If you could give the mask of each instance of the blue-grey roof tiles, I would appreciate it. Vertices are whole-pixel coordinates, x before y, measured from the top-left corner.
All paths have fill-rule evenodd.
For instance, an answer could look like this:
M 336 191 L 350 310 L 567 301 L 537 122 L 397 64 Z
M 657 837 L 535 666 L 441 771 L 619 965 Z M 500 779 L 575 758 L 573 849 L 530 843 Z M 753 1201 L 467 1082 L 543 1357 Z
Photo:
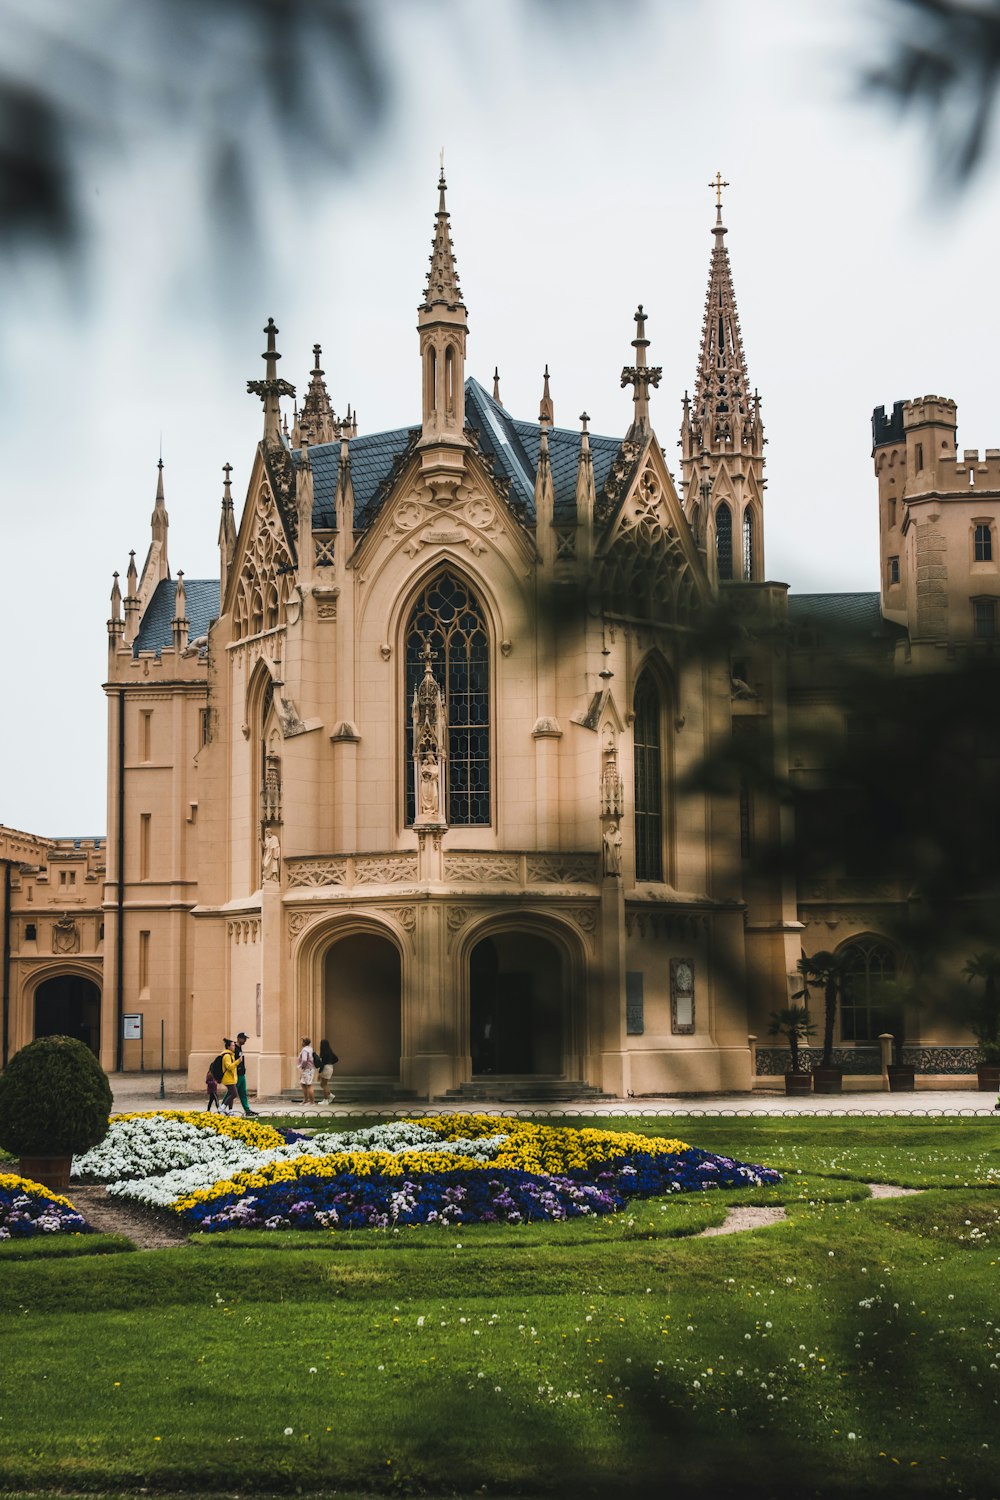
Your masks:
M 529 523 L 534 522 L 534 490 L 540 443 L 538 424 L 515 419 L 471 376 L 465 385 L 466 423 L 478 432 L 480 449 L 493 460 L 494 473 L 510 480 L 510 500 L 516 506 L 521 506 Z M 372 520 L 380 487 L 391 475 L 394 461 L 406 454 L 412 429 L 404 428 L 358 437 L 350 441 L 351 476 L 355 494 L 355 528 L 361 528 Z M 553 427 L 548 437 L 553 480 L 555 521 L 568 523 L 575 519 L 575 497 L 580 447 L 580 431 Z M 313 527 L 320 530 L 336 529 L 335 503 L 340 457 L 340 441 L 309 448 L 314 490 Z M 603 488 L 620 443 L 620 439 L 590 434 L 596 492 Z M 300 449 L 291 454 L 297 466 L 300 461 Z
M 134 656 L 143 651 L 160 652 L 173 643 L 171 623 L 175 615 L 176 579 L 165 579 L 158 584 L 148 604 L 132 647 Z M 220 584 L 218 579 L 189 579 L 185 576 L 186 609 L 189 642 L 206 635 L 210 624 L 218 617 L 220 608 Z
M 788 598 L 788 611 L 790 624 L 797 630 L 810 630 L 858 639 L 882 638 L 888 640 L 904 632 L 902 628 L 882 617 L 879 592 L 859 592 L 854 593 L 828 593 L 790 594 Z

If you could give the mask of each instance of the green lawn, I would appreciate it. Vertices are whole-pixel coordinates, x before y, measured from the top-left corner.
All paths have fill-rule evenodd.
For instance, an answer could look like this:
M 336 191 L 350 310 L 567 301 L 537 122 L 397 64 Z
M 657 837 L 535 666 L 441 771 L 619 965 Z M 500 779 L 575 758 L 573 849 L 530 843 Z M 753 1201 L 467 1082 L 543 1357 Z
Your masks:
M 620 1218 L 517 1229 L 492 1227 L 376 1233 L 199 1236 L 183 1250 L 19 1260 L 0 1252 L 0 1491 L 284 1491 L 614 1495 L 995 1495 L 1000 1428 L 1000 1120 L 740 1119 L 630 1121 L 633 1126 L 787 1169 L 783 1187 L 646 1202 Z M 786 1203 L 786 1223 L 732 1237 L 691 1238 L 734 1202 Z M 864 1181 L 927 1186 L 919 1196 L 871 1201 Z

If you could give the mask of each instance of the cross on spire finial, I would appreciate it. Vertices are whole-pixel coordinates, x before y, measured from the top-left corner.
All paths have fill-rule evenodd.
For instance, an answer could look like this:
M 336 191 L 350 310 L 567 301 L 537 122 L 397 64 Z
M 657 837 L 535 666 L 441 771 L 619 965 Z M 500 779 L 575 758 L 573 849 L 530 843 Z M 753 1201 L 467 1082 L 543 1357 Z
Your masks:
M 425 639 L 423 647 L 420 653 L 420 659 L 424 662 L 425 668 L 425 675 L 433 675 L 431 663 L 436 659 L 437 653 L 432 650 L 429 640 Z
M 717 171 L 715 178 L 708 183 L 708 186 L 715 189 L 717 204 L 717 208 L 721 213 L 721 193 L 722 189 L 730 185 L 728 181 L 724 181 L 721 177 L 721 171 Z

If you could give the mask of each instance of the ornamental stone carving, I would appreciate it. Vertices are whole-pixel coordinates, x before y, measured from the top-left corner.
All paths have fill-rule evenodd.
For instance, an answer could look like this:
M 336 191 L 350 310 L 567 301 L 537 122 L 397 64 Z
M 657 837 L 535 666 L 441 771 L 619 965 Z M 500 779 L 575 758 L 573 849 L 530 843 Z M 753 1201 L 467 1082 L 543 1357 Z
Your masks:
M 287 886 L 291 888 L 317 888 L 347 884 L 347 859 L 322 859 L 320 860 L 302 860 L 286 865 Z
M 570 916 L 577 926 L 586 933 L 591 934 L 595 933 L 597 928 L 597 913 L 595 908 L 589 907 L 571 909 Z
M 70 954 L 79 952 L 80 946 L 80 935 L 76 920 L 71 914 L 65 914 L 53 924 L 52 935 L 52 952 L 63 954 Z
M 397 883 L 416 879 L 418 874 L 418 864 L 416 855 L 404 854 L 372 857 L 357 857 L 354 861 L 354 881 L 359 884 L 378 884 Z
M 259 918 L 241 918 L 227 921 L 227 930 L 229 937 L 236 945 L 245 944 L 255 944 L 258 940 L 260 923 Z
M 415 933 L 416 925 L 416 910 L 414 906 L 404 906 L 397 909 L 395 913 L 397 919 L 402 927 L 411 937 Z
M 530 855 L 526 858 L 528 883 L 596 884 L 596 858 L 591 855 Z
M 500 854 L 462 855 L 445 855 L 444 866 L 444 877 L 446 881 L 493 884 L 520 884 L 519 856 Z

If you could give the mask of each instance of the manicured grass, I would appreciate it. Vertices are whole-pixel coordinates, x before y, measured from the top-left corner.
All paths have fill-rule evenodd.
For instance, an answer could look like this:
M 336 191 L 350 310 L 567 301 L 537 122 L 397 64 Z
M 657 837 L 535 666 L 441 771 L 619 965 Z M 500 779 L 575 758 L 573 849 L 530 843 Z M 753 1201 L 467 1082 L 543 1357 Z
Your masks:
M 545 1225 L 316 1234 L 208 1234 L 177 1250 L 4 1265 L 0 1274 L 0 1481 L 11 1489 L 115 1492 L 144 1486 L 156 1491 L 471 1493 L 606 1495 L 994 1495 L 1000 1367 L 1000 1196 L 993 1187 L 965 1188 L 1000 1163 L 1000 1129 L 991 1121 L 811 1120 L 630 1121 L 630 1125 L 752 1160 L 793 1166 L 781 1187 L 643 1202 L 619 1218 Z M 785 1201 L 789 1220 L 767 1230 L 707 1240 L 690 1237 L 733 1203 Z M 861 1180 L 891 1180 L 905 1169 L 942 1184 L 917 1196 L 872 1202 Z
M 134 1251 L 135 1247 L 131 1240 L 119 1235 L 85 1234 L 60 1234 L 51 1236 L 35 1236 L 27 1238 L 15 1238 L 0 1244 L 0 1266 L 10 1261 L 62 1259 L 115 1254 Z

